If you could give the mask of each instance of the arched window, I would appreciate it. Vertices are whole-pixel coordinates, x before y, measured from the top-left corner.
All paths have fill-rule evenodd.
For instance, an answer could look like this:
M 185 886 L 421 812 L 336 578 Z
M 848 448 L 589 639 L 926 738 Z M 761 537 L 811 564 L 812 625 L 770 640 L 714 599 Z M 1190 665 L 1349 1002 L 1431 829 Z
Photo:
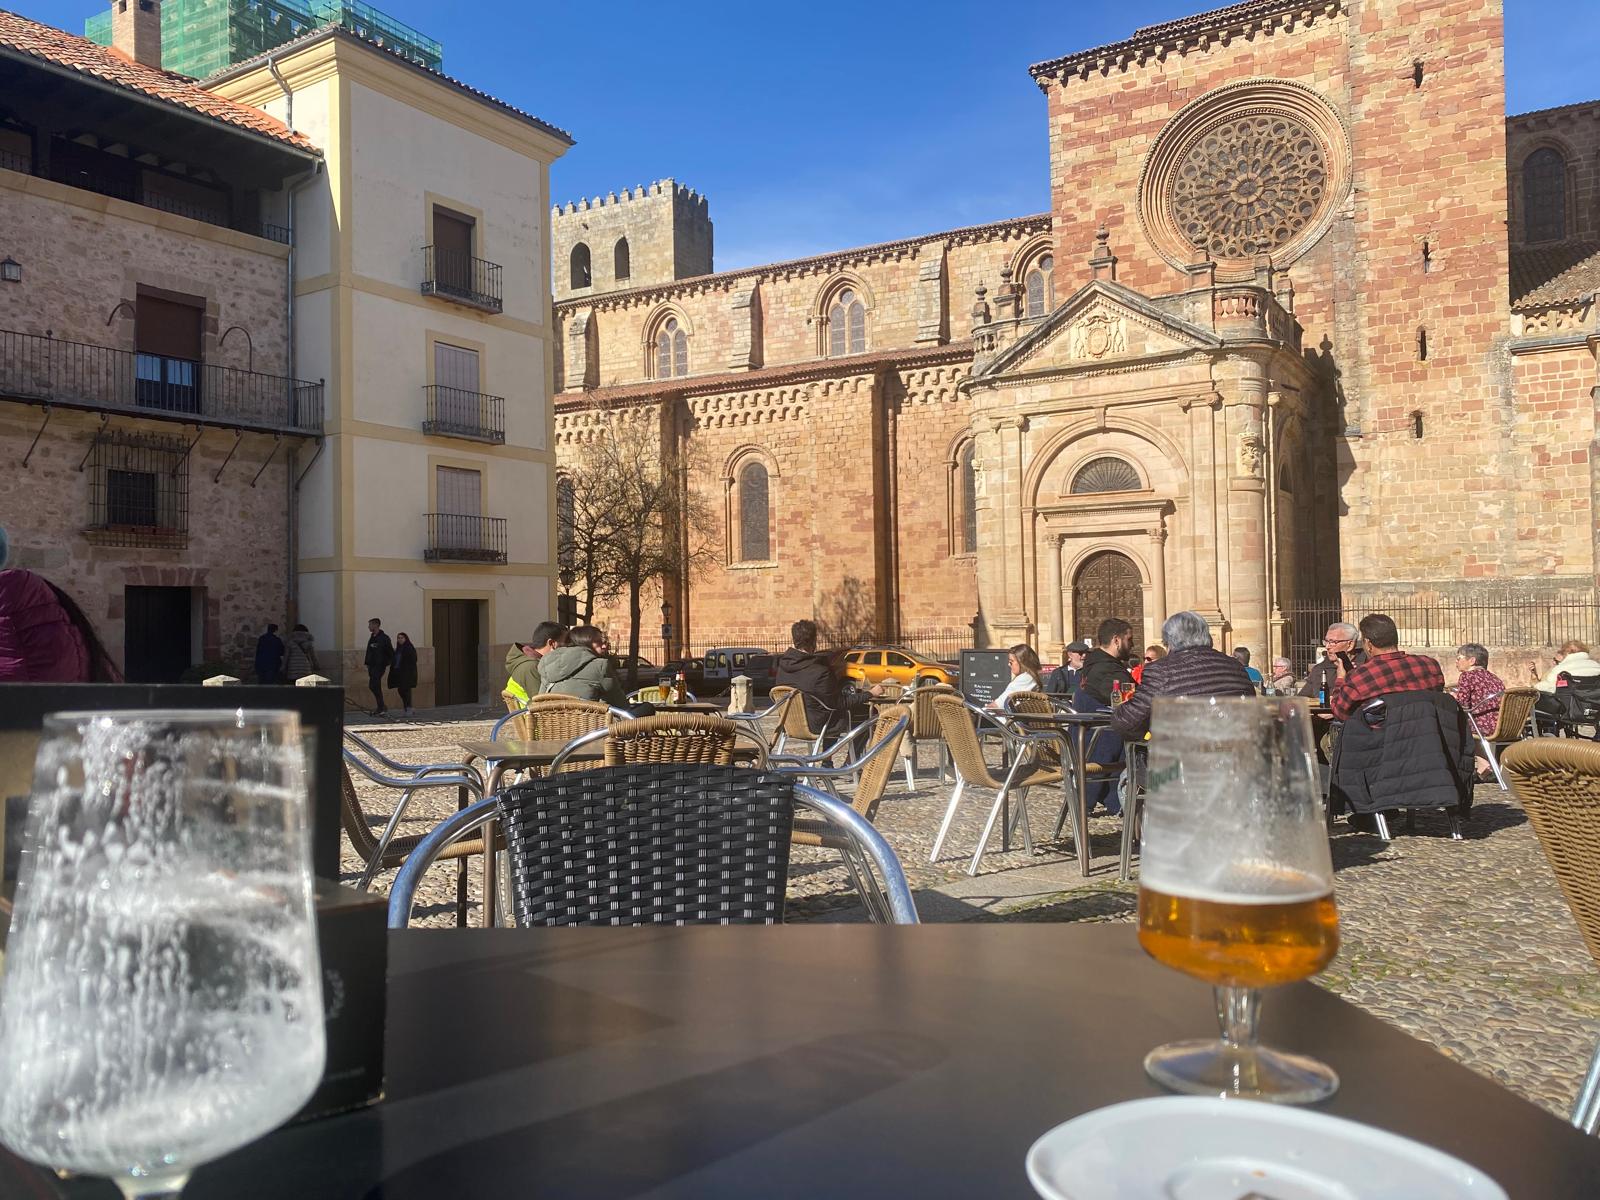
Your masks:
M 1525 241 L 1530 242 L 1557 240 L 1565 237 L 1566 161 L 1557 150 L 1546 147 L 1531 153 L 1523 164 L 1523 193 L 1525 216 Z
M 578 289 L 590 287 L 592 281 L 591 268 L 591 255 L 588 246 L 581 242 L 575 245 L 571 252 L 570 263 L 571 289 Z
M 955 540 L 956 552 L 962 554 L 972 554 L 976 552 L 977 533 L 975 443 L 968 440 L 959 453 L 957 461 L 957 536 Z
M 769 476 L 766 466 L 758 461 L 750 461 L 738 473 L 739 542 L 738 547 L 738 560 L 744 562 L 765 562 L 771 559 L 769 495 Z
M 866 306 L 852 288 L 847 288 L 838 293 L 828 311 L 829 339 L 829 356 L 836 357 L 864 352 L 866 348 L 865 327 Z
M 655 339 L 656 378 L 668 378 L 685 376 L 688 372 L 687 336 L 676 317 L 669 317 L 661 327 Z
M 622 237 L 616 242 L 614 250 L 614 278 L 619 282 L 629 279 L 631 273 L 630 252 L 627 237 Z
M 1072 481 L 1070 494 L 1077 495 L 1140 490 L 1142 484 L 1137 471 L 1125 461 L 1111 457 L 1101 457 L 1091 461 L 1079 470 Z
M 1026 271 L 1025 284 L 1026 316 L 1031 318 L 1046 315 L 1053 306 L 1053 256 L 1045 253 Z

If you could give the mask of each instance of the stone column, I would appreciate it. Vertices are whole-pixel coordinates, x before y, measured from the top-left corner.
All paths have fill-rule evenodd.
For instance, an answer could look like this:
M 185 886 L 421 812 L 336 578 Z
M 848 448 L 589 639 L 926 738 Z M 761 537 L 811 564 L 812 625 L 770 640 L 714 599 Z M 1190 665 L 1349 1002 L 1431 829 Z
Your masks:
M 1065 646 L 1069 639 L 1065 631 L 1063 605 L 1064 582 L 1063 577 L 1063 535 L 1051 533 L 1050 538 L 1050 616 L 1053 641 L 1060 644 L 1060 654 L 1056 661 L 1065 663 Z
M 1152 618 L 1148 641 L 1159 641 L 1161 628 L 1168 615 L 1167 608 L 1165 549 L 1167 534 L 1164 523 L 1158 519 L 1158 523 L 1148 530 L 1151 546 L 1151 558 L 1152 580 L 1151 584 Z
M 1225 476 L 1227 480 L 1227 497 L 1219 512 L 1227 527 L 1221 543 L 1227 574 L 1226 615 L 1232 627 L 1232 645 L 1249 645 L 1258 656 L 1270 651 L 1270 604 L 1267 580 L 1269 532 L 1266 527 L 1267 459 L 1264 413 L 1267 405 L 1267 379 L 1263 363 L 1243 356 L 1232 361 L 1237 373 L 1234 386 L 1237 390 L 1227 406 Z

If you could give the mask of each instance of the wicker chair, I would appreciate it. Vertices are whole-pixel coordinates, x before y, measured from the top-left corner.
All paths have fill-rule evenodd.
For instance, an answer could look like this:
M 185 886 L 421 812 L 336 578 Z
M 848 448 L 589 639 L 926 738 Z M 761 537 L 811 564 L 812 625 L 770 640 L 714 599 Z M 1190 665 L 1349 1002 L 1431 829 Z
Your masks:
M 507 709 L 507 715 L 496 727 L 491 736 L 491 740 L 498 734 L 500 726 L 509 721 L 513 728 L 513 734 L 518 740 L 529 741 L 533 740 L 532 722 L 520 698 L 508 691 L 501 691 L 501 698 Z
M 860 851 L 884 876 L 888 909 L 895 924 L 916 924 L 917 917 L 905 876 L 888 844 L 858 813 L 834 799 L 775 773 L 688 764 L 647 764 L 532 780 L 474 805 L 437 826 L 402 869 L 390 893 L 389 924 L 392 929 L 407 925 L 416 881 L 442 848 L 494 818 L 501 822 L 515 868 L 511 873 L 515 919 L 518 926 L 777 923 L 783 919 L 790 841 L 796 805 L 808 808 L 849 832 Z
M 809 745 L 809 753 L 819 752 L 826 729 L 813 731 L 809 726 L 802 694 L 795 689 L 785 686 L 772 687 L 769 697 L 775 701 L 793 697 L 782 710 L 777 739 L 772 747 L 774 753 L 782 753 L 791 738 Z
M 364 865 L 362 891 L 366 889 L 373 873 L 401 866 L 426 834 L 392 836 L 380 849 L 380 839 L 373 834 L 370 819 L 361 805 L 350 771 L 347 765 L 342 770 L 341 822 L 354 850 Z M 452 843 L 436 856 L 436 860 L 462 860 L 483 853 L 482 835 L 476 838 Z M 457 926 L 466 926 L 466 895 L 464 886 L 457 886 Z
M 1469 712 L 1468 718 L 1475 736 L 1502 792 L 1509 790 L 1507 781 L 1501 768 L 1498 751 L 1522 739 L 1532 722 L 1536 703 L 1539 696 L 1537 688 L 1509 688 L 1502 696 L 1497 723 L 1493 730 L 1484 732 Z
M 935 695 L 957 695 L 957 689 L 948 685 L 924 685 L 914 689 L 911 698 L 912 719 L 905 740 L 907 785 L 910 790 L 915 789 L 915 771 L 918 749 L 922 742 L 933 741 L 938 749 L 938 778 L 942 783 L 946 777 L 946 764 L 948 756 L 932 701 Z
M 1527 813 L 1592 957 L 1600 967 L 1600 746 L 1555 738 L 1525 740 L 1507 749 L 1501 761 L 1513 791 Z M 1572 1124 L 1592 1135 L 1600 1128 L 1600 1047 L 1598 1043 L 1571 1115 Z
M 604 766 L 676 763 L 727 766 L 732 764 L 734 746 L 740 727 L 724 718 L 708 714 L 672 713 L 618 722 L 610 726 L 604 739 Z
M 1061 783 L 1062 773 L 1059 758 L 1053 766 L 1039 760 L 1053 738 L 1008 727 L 995 715 L 968 703 L 960 695 L 937 695 L 932 701 L 956 772 L 957 782 L 930 854 L 930 863 L 936 861 L 967 788 L 972 787 L 995 790 L 995 799 L 968 868 L 968 875 L 975 875 L 997 819 L 1005 814 L 1002 826 L 1002 849 L 1008 849 L 1011 829 L 1020 819 L 1026 850 L 1034 852 L 1026 805 L 1026 793 L 1030 787 Z M 993 722 L 1011 754 L 1011 765 L 1003 779 L 994 777 L 985 760 L 974 720 Z M 1019 792 L 1015 816 L 1009 809 L 1013 790 Z

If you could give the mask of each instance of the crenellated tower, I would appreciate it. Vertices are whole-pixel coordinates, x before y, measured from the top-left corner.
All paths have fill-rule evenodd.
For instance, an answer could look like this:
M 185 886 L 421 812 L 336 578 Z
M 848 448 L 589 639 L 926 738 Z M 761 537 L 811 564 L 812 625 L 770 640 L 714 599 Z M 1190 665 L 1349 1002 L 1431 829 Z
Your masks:
M 667 282 L 713 271 L 713 235 L 706 197 L 669 178 L 622 192 L 552 207 L 551 211 L 553 290 L 556 301 Z

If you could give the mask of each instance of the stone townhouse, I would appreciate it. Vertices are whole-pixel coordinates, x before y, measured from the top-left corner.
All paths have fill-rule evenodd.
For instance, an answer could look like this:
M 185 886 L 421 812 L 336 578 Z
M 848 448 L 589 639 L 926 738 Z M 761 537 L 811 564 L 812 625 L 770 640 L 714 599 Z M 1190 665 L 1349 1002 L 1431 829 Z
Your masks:
M 1110 613 L 1131 618 L 1152 638 L 1166 612 L 1192 606 L 1214 623 L 1219 643 L 1309 649 L 1313 626 L 1344 598 L 1383 592 L 1458 601 L 1515 590 L 1590 596 L 1595 580 L 1597 348 L 1600 344 L 1600 103 L 1505 118 L 1502 14 L 1498 0 L 1250 0 L 1033 66 L 1045 98 L 1050 214 L 743 271 L 711 274 L 704 202 L 669 182 L 555 211 L 562 368 L 557 447 L 564 453 L 618 405 L 644 411 L 673 440 L 709 459 L 723 554 L 717 568 L 667 587 L 696 648 L 730 628 L 826 613 L 838 588 L 867 601 L 882 637 L 925 623 L 962 624 L 976 611 L 981 638 L 1034 641 L 1048 658 Z M 704 236 L 668 237 L 667 222 L 705 226 Z
M 117 11 L 112 50 L 0 11 L 0 443 L 0 521 L 10 536 L 13 566 L 36 570 L 75 598 L 130 681 L 170 682 L 203 663 L 246 661 L 266 620 L 284 623 L 294 604 L 293 542 L 298 480 L 323 430 L 322 385 L 297 376 L 290 347 L 286 302 L 290 248 L 271 201 L 315 170 L 320 157 L 310 140 L 257 109 L 227 101 L 159 68 L 159 7 L 126 4 Z

